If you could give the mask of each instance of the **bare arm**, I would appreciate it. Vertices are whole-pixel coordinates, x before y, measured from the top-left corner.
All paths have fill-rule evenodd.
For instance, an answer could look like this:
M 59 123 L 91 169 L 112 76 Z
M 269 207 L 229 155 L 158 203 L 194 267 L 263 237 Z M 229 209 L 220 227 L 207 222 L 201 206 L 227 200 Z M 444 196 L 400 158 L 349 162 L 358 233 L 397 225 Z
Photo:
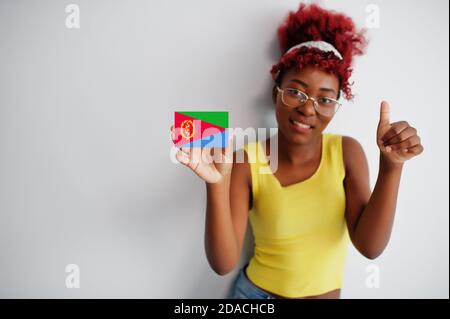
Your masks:
M 380 255 L 387 245 L 389 240 L 394 220 L 398 192 L 402 168 L 402 166 L 392 167 L 384 161 L 382 155 L 380 155 L 380 166 L 378 178 L 376 184 L 372 193 L 370 193 L 368 164 L 361 145 L 355 140 L 345 136 L 343 142 L 344 149 L 346 154 L 352 156 L 346 156 L 347 168 L 344 182 L 346 191 L 346 218 L 351 241 L 361 254 L 370 259 L 373 259 Z
M 370 259 L 378 257 L 384 250 L 389 242 L 395 215 L 397 199 L 401 175 L 405 161 L 421 153 L 423 148 L 414 128 L 410 127 L 405 121 L 389 124 L 389 107 L 386 102 L 381 109 L 380 122 L 377 134 L 377 143 L 380 149 L 379 170 L 377 181 L 372 193 L 370 193 L 368 164 L 362 146 L 355 140 L 348 137 L 343 138 L 344 157 L 346 166 L 346 177 L 344 181 L 346 192 L 346 217 L 349 233 L 354 246 L 365 256 Z
M 206 208 L 204 244 L 208 262 L 214 271 L 220 275 L 224 275 L 233 270 L 239 260 L 246 229 L 248 213 L 250 205 L 249 200 L 251 195 L 250 172 L 247 156 L 244 152 L 245 163 L 237 163 L 235 154 L 233 154 L 233 143 L 231 139 L 227 148 L 180 149 L 177 153 L 177 160 L 190 169 L 206 183 L 207 200 Z M 171 126 L 172 139 L 175 140 L 177 131 Z
M 249 207 L 250 189 L 248 176 L 249 172 L 248 163 L 237 163 L 234 161 L 232 172 L 221 182 L 212 184 L 206 183 L 207 195 L 207 200 L 205 230 L 205 249 L 209 263 L 216 273 L 223 275 L 233 270 L 239 260 L 241 254 L 243 242 L 247 225 Z

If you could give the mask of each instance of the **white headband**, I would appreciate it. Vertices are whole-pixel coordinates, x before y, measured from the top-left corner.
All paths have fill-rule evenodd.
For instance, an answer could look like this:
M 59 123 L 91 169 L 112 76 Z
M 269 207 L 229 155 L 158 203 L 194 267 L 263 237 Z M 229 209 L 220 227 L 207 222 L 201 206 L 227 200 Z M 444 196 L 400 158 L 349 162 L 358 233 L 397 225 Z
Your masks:
M 341 60 L 343 59 L 342 55 L 339 52 L 334 46 L 327 42 L 323 41 L 307 41 L 309 42 L 304 42 L 294 46 L 288 50 L 285 54 L 286 54 L 294 50 L 294 49 L 298 49 L 302 47 L 313 48 L 315 48 L 325 52 L 333 52 L 335 56 Z

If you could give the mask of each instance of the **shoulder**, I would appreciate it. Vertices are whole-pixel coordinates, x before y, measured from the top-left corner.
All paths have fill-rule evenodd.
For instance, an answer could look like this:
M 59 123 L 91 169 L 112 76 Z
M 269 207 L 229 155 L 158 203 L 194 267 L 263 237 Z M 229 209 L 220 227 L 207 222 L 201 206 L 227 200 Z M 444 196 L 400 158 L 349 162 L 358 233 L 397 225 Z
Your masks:
M 365 161 L 365 154 L 362 146 L 359 141 L 352 137 L 348 136 L 341 136 L 342 142 L 342 147 L 343 155 L 345 166 L 347 171 L 362 161 Z
M 265 161 L 265 156 L 263 160 L 261 157 L 261 152 L 265 152 L 266 156 L 269 156 L 270 144 L 270 138 L 263 141 L 258 140 L 251 142 L 246 143 L 242 148 L 237 150 L 234 154 L 233 169 L 237 170 L 239 174 L 245 176 L 247 183 L 251 188 L 252 185 L 252 171 L 254 174 L 257 166 L 261 165 L 261 161 Z
M 257 157 L 259 151 L 258 149 L 262 146 L 260 145 L 265 145 L 265 143 L 257 140 L 257 141 L 250 142 L 246 143 L 242 149 L 243 149 L 246 156 L 247 157 L 249 158 L 250 162 L 253 162 Z
M 358 140 L 355 139 L 355 138 L 348 136 L 341 136 L 343 149 L 352 150 L 362 150 L 362 147 Z

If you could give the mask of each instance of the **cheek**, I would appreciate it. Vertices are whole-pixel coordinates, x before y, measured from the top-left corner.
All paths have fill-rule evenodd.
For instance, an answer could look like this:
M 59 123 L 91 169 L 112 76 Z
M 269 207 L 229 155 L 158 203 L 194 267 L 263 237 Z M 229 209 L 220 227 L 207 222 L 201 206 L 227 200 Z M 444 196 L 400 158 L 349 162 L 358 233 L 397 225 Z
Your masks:
M 278 105 L 276 105 L 275 110 L 276 119 L 277 121 L 279 126 L 282 126 L 286 125 L 286 122 L 288 118 L 288 114 L 286 110 Z

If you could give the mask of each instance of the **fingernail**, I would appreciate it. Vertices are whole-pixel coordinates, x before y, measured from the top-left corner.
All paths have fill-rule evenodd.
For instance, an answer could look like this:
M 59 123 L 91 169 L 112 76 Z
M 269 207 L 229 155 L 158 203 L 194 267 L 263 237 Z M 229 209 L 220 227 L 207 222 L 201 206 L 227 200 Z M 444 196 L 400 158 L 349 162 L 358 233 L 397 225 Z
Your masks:
M 386 147 L 386 152 L 389 152 L 393 149 L 389 146 Z

